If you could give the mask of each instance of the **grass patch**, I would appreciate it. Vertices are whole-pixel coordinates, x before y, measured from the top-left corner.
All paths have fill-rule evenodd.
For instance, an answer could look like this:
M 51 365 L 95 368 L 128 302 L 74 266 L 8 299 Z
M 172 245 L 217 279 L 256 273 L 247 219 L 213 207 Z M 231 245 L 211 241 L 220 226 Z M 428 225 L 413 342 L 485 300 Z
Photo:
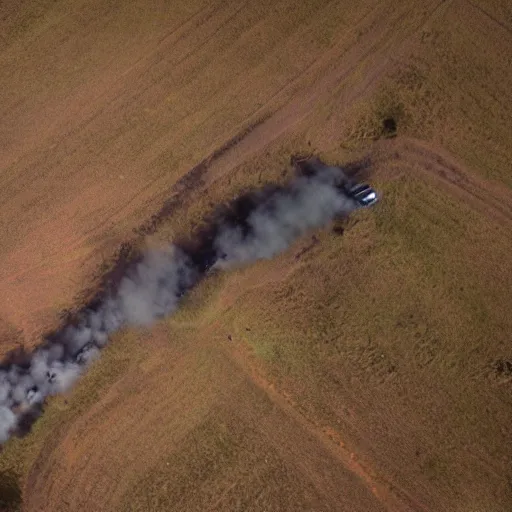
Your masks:
M 359 120 L 356 125 L 352 127 L 347 135 L 347 144 L 355 146 L 363 142 L 369 142 L 377 140 L 381 138 L 391 138 L 405 130 L 410 122 L 410 116 L 406 110 L 405 104 L 399 95 L 395 87 L 390 84 L 381 88 L 375 98 L 369 102 L 366 102 L 360 105 L 361 112 Z
M 382 463 L 387 466 L 400 453 L 406 458 L 408 447 L 404 444 L 393 454 L 385 448 L 388 433 L 398 428 L 413 446 L 420 446 L 427 439 L 436 445 L 427 450 L 432 461 L 444 461 L 442 465 L 419 462 L 411 471 L 416 471 L 418 480 L 435 481 L 438 487 L 462 492 L 465 474 L 479 472 L 481 468 L 461 469 L 461 458 L 468 445 L 484 444 L 489 453 L 498 453 L 505 440 L 498 425 L 505 421 L 498 396 L 489 379 L 495 374 L 493 354 L 500 353 L 506 345 L 506 325 L 512 328 L 506 309 L 510 268 L 499 266 L 499 261 L 506 261 L 509 249 L 506 234 L 497 235 L 486 219 L 420 179 L 410 175 L 404 175 L 395 181 L 382 184 L 384 200 L 372 210 L 354 214 L 341 238 L 326 230 L 319 235 L 321 241 L 298 263 L 293 261 L 293 250 L 282 256 L 276 264 L 288 270 L 286 278 L 244 289 L 228 310 L 218 309 L 218 319 L 250 345 L 271 379 L 296 398 L 297 406 L 308 416 L 329 425 L 342 423 L 346 436 L 356 441 L 358 434 L 344 418 L 344 407 L 355 407 L 381 439 L 375 443 L 386 455 Z M 497 418 L 493 429 L 476 418 L 486 408 Z M 422 422 L 422 430 L 412 432 L 411 424 Z M 445 432 L 459 432 L 458 436 L 444 436 Z M 264 272 L 260 267 L 246 272 Z

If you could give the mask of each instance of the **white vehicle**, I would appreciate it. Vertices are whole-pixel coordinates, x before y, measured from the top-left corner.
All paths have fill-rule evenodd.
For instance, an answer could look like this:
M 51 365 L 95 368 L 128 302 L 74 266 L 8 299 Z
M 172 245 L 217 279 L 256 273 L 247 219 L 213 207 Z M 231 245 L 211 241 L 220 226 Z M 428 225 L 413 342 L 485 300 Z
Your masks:
M 378 201 L 378 197 L 376 192 L 367 184 L 357 184 L 353 185 L 347 185 L 343 188 L 347 196 L 353 199 L 362 207 L 366 207 L 370 206 L 374 204 Z

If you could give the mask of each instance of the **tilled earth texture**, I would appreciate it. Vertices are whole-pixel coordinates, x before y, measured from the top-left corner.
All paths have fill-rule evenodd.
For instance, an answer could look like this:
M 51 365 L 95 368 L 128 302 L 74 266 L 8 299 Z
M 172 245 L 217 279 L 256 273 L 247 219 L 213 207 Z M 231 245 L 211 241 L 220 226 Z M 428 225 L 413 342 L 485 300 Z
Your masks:
M 10 511 L 326 511 L 509 512 L 512 508 L 512 258 L 512 4 L 507 0 L 373 0 L 143 1 L 75 0 L 5 0 L 0 7 L 0 355 L 32 349 L 72 311 L 84 304 L 135 251 L 190 237 L 218 207 L 249 190 L 287 181 L 293 176 L 292 158 L 314 156 L 328 163 L 357 167 L 382 197 L 376 205 L 305 235 L 274 259 L 208 275 L 183 298 L 179 311 L 152 326 L 116 332 L 101 357 L 68 393 L 50 399 L 29 434 L 6 441 L 0 454 L 0 508 Z

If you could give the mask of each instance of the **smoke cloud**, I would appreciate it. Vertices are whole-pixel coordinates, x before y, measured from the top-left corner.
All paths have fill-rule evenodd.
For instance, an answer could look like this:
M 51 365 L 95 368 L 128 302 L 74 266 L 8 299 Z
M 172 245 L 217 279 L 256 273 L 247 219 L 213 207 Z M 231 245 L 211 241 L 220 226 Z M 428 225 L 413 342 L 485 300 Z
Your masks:
M 286 186 L 255 192 L 235 201 L 235 206 L 218 214 L 207 229 L 197 234 L 195 243 L 182 246 L 170 245 L 167 249 L 147 252 L 139 262 L 131 267 L 113 290 L 107 293 L 100 301 L 81 310 L 75 319 L 55 333 L 21 363 L 5 363 L 0 366 L 0 443 L 4 442 L 13 434 L 20 434 L 28 429 L 20 423 L 35 420 L 47 397 L 68 391 L 107 344 L 110 334 L 130 326 L 147 326 L 176 310 L 182 295 L 188 290 L 210 269 L 223 269 L 273 257 L 287 248 L 296 239 L 309 230 L 322 226 L 338 215 L 346 215 L 357 208 L 357 203 L 345 194 L 343 187 L 347 180 L 343 170 L 316 162 L 311 171 L 300 176 Z
M 251 211 L 245 223 L 232 226 L 222 226 L 214 242 L 215 252 L 219 256 L 215 266 L 224 268 L 234 264 L 250 263 L 259 259 L 268 259 L 283 251 L 297 238 L 311 229 L 321 227 L 336 215 L 347 214 L 356 207 L 355 201 L 341 194 L 338 188 L 340 177 L 340 169 L 326 167 L 323 172 L 312 177 L 304 176 L 300 177 L 287 188 L 272 194 Z

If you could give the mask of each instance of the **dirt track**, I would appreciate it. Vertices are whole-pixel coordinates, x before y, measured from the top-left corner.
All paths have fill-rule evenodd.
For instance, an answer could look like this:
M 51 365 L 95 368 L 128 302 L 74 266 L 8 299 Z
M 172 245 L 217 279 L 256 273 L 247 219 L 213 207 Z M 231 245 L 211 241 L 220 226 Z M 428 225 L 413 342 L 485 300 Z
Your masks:
M 388 349 L 404 355 L 397 366 L 429 360 L 419 372 L 406 369 L 397 378 L 379 359 L 359 383 L 357 364 L 374 348 L 363 348 L 360 360 L 343 356 L 354 368 L 354 375 L 336 375 L 334 356 L 313 344 L 314 358 L 325 363 L 325 376 L 288 374 L 238 333 L 233 344 L 226 341 L 227 331 L 245 320 L 242 299 L 250 300 L 261 317 L 255 332 L 271 340 L 271 314 L 258 300 L 267 296 L 270 310 L 307 318 L 307 303 L 290 310 L 291 294 L 270 302 L 297 272 L 320 289 L 324 279 L 343 285 L 343 280 L 300 270 L 323 260 L 330 251 L 351 255 L 350 266 L 335 269 L 365 281 L 378 222 L 364 218 L 342 242 L 323 232 L 318 245 L 246 274 L 229 276 L 212 292 L 203 284 L 216 309 L 204 307 L 197 320 L 183 316 L 148 333 L 134 332 L 115 340 L 116 345 L 70 397 L 55 400 L 32 440 L 7 450 L 7 456 L 25 460 L 21 474 L 25 510 L 469 510 L 507 510 L 507 455 L 496 459 L 494 447 L 506 442 L 507 379 L 495 380 L 472 362 L 478 355 L 484 367 L 506 353 L 506 293 L 501 291 L 511 271 L 498 265 L 498 254 L 507 254 L 507 234 L 511 234 L 512 200 L 507 181 L 511 158 L 507 127 L 512 79 L 505 62 L 493 60 L 510 48 L 511 13 L 505 2 L 489 1 L 482 7 L 463 1 L 404 2 L 394 6 L 374 0 L 357 3 L 308 2 L 292 8 L 289 1 L 256 3 L 218 2 L 158 2 L 151 11 L 143 1 L 114 6 L 98 0 L 82 1 L 70 7 L 65 2 L 6 2 L 0 8 L 5 29 L 0 44 L 0 145 L 0 204 L 2 245 L 0 249 L 0 354 L 21 343 L 32 347 L 95 281 L 101 264 L 108 263 L 122 244 L 142 245 L 149 235 L 163 241 L 188 233 L 212 207 L 242 189 L 282 178 L 292 154 L 314 152 L 334 161 L 371 154 L 376 184 L 401 198 L 403 184 L 420 182 L 449 204 L 461 205 L 481 220 L 474 233 L 497 232 L 496 252 L 487 251 L 468 236 L 468 250 L 448 259 L 447 273 L 474 267 L 482 277 L 463 283 L 467 290 L 492 276 L 479 322 L 493 334 L 485 344 L 468 326 L 465 347 L 455 339 L 444 355 L 467 362 L 470 376 L 436 377 L 431 347 L 409 359 L 412 334 L 392 331 Z M 357 107 L 378 98 L 381 85 L 405 68 L 410 81 L 380 114 L 387 115 L 401 103 L 418 117 L 399 119 L 399 137 L 366 146 L 350 139 L 365 111 Z M 489 408 L 475 423 L 493 425 L 475 442 L 477 430 L 460 431 L 459 417 L 438 411 L 444 403 L 464 411 L 458 389 L 467 389 L 476 410 Z M 458 302 L 443 289 L 438 309 L 458 312 Z M 333 374 L 341 383 L 332 396 L 319 392 Z M 461 49 L 474 37 L 487 43 L 467 56 Z M 435 207 L 416 210 L 414 193 L 405 206 L 435 219 Z M 435 271 L 410 264 L 424 283 Z M 366 404 L 380 401 L 389 409 L 381 416 Z M 399 250 L 391 248 L 382 261 L 400 260 Z M 447 431 L 442 439 L 433 433 L 436 421 Z M 397 288 L 395 314 L 403 306 L 397 297 L 410 291 Z M 350 317 L 365 319 L 366 303 Z M 455 470 L 438 452 L 446 449 Z M 339 338 L 356 345 L 349 331 Z M 462 317 L 481 314 L 467 307 Z M 377 269 L 385 282 L 386 263 Z M 423 385 L 430 395 L 417 398 Z M 404 394 L 388 404 L 395 391 Z M 494 115 L 490 126 L 483 115 Z
M 135 510 L 172 507 L 190 510 L 218 510 L 267 507 L 339 510 L 342 503 L 360 503 L 363 510 L 385 510 L 356 475 L 343 466 L 336 451 L 325 440 L 272 400 L 218 347 L 219 339 L 210 333 L 211 346 L 191 346 L 177 352 L 156 341 L 145 339 L 156 350 L 141 368 L 134 368 L 112 387 L 106 397 L 75 424 L 60 441 L 58 451 L 44 450 L 27 483 L 30 490 L 27 502 L 28 510 L 90 509 L 103 510 L 125 508 Z M 75 442 L 93 425 L 93 432 L 79 448 Z M 127 385 L 131 390 L 128 400 L 123 398 Z M 151 335 L 165 340 L 165 331 Z M 164 486 L 167 493 L 159 498 L 160 486 Z M 162 372 L 173 376 L 162 380 Z
M 75 9 L 84 17 L 81 26 L 74 27 L 72 17 L 54 7 L 43 21 L 29 19 L 28 26 L 35 25 L 25 38 L 16 33 L 3 52 L 2 117 L 13 121 L 3 124 L 4 152 L 2 186 L 4 209 L 16 222 L 16 229 L 4 229 L 4 270 L 0 275 L 1 294 L 10 298 L 3 308 L 4 321 L 23 330 L 28 341 L 35 341 L 52 312 L 66 305 L 89 278 L 102 256 L 106 258 L 126 239 L 126 234 L 154 212 L 167 197 L 170 187 L 189 169 L 246 126 L 263 117 L 269 117 L 233 149 L 215 162 L 208 183 L 260 151 L 303 119 L 357 70 L 370 70 L 356 87 L 344 88 L 337 102 L 349 104 L 361 96 L 383 71 L 389 58 L 428 18 L 414 16 L 399 34 L 393 28 L 412 10 L 407 6 L 385 16 L 388 8 L 370 2 L 353 13 L 345 12 L 347 31 L 342 39 L 333 38 L 325 52 L 324 42 L 305 48 L 305 42 L 332 12 L 332 5 L 310 8 L 318 11 L 312 26 L 299 12 L 297 22 L 281 43 L 250 69 L 242 56 L 259 38 L 257 29 L 275 31 L 273 12 L 262 12 L 264 5 L 245 10 L 232 3 L 186 7 L 168 27 L 157 13 L 149 15 L 143 30 L 133 38 L 129 26 L 135 22 L 136 4 L 116 12 L 102 6 L 94 18 L 87 3 Z M 269 80 L 268 70 L 279 52 L 294 58 L 301 51 L 301 63 L 294 63 L 294 69 Z M 121 20 L 127 21 L 123 32 L 111 32 Z M 34 61 L 26 61 L 27 47 L 32 48 Z M 214 35 L 236 41 L 234 48 Z M 243 104 L 227 107 L 232 97 Z M 107 39 L 95 39 L 99 30 Z M 213 71 L 220 77 L 211 82 Z M 259 82 L 263 90 L 250 86 Z M 359 39 L 357 31 L 368 35 Z

